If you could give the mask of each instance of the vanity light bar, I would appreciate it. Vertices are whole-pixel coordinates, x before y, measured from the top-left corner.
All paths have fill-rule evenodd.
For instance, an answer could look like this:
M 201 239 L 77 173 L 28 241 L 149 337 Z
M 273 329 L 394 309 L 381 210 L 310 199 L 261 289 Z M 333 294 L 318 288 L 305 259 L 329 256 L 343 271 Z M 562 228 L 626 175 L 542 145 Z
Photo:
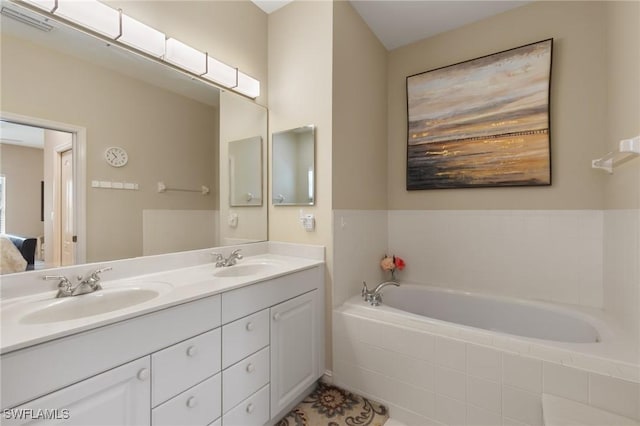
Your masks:
M 173 38 L 167 38 L 165 34 L 125 14 L 120 10 L 113 9 L 97 0 L 19 0 L 23 2 L 29 4 L 65 19 L 83 27 L 169 63 L 205 79 L 254 99 L 260 95 L 260 82 L 252 77 L 192 47 Z
M 46 11 L 50 13 L 53 13 L 57 5 L 57 1 L 55 0 L 24 0 L 26 4 L 27 3 Z
M 165 55 L 165 34 L 130 17 L 120 11 L 120 35 L 116 40 L 159 58 Z
M 249 97 L 254 98 L 258 97 L 260 93 L 260 82 L 244 73 L 238 71 L 238 85 L 235 90 Z
M 238 70 L 207 55 L 207 68 L 206 73 L 201 76 L 229 88 L 235 88 L 238 84 Z
M 98 33 L 114 39 L 120 35 L 119 15 L 119 11 L 112 8 L 96 0 L 58 0 L 55 14 L 87 28 Z
M 178 66 L 199 76 L 200 76 L 206 73 L 207 63 L 207 55 L 173 38 L 168 38 L 166 41 L 166 52 L 164 58 L 164 60 Z

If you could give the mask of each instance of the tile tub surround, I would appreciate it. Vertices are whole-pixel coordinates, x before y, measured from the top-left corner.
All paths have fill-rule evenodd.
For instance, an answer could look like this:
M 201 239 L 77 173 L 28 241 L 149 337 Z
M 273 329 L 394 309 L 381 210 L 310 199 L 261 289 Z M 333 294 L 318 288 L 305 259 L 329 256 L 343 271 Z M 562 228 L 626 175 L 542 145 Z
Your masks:
M 631 334 L 640 337 L 640 209 L 627 209 L 623 210 L 605 210 L 604 215 L 604 310 L 617 316 L 622 324 L 627 325 Z
M 542 425 L 541 394 L 545 393 L 559 396 L 609 411 L 627 417 L 640 419 L 640 378 L 638 365 L 613 363 L 604 359 L 535 344 L 534 340 L 504 336 L 443 323 L 425 327 L 417 321 L 397 318 L 390 312 L 373 312 L 367 308 L 353 312 L 341 306 L 333 314 L 334 346 L 334 365 L 333 378 L 335 384 L 380 401 L 390 408 L 390 416 L 410 425 L 444 424 L 451 425 Z M 618 367 L 626 365 L 630 371 L 622 372 Z
M 334 274 L 333 307 L 339 306 L 351 296 L 360 292 L 362 280 L 373 281 L 384 278 L 377 263 L 382 253 L 394 253 L 403 257 L 408 264 L 399 277 L 404 281 L 483 293 L 572 304 L 603 309 L 610 314 L 631 334 L 640 338 L 640 209 L 624 209 L 620 210 L 410 210 L 333 210 Z
M 408 264 L 401 277 L 404 281 L 477 292 L 603 308 L 603 210 L 422 210 L 418 211 L 390 210 L 388 214 L 388 250 L 402 256 Z
M 332 301 L 333 307 L 338 307 L 354 294 L 358 294 L 361 290 L 363 281 L 367 282 L 370 287 L 382 281 L 385 277 L 379 266 L 380 259 L 387 249 L 388 244 L 387 233 L 388 210 L 333 210 L 333 237 L 334 241 L 333 250 L 333 259 L 334 265 Z

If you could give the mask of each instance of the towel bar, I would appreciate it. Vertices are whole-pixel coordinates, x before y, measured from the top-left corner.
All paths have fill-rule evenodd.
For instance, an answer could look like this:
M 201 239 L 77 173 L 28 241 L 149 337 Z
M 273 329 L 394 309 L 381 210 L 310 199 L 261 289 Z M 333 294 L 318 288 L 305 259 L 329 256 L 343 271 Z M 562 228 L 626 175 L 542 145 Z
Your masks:
M 635 138 L 620 140 L 618 151 L 611 152 L 600 158 L 592 160 L 592 168 L 597 168 L 607 170 L 611 175 L 613 172 L 613 168 L 626 162 L 640 155 L 640 136 L 636 136 Z

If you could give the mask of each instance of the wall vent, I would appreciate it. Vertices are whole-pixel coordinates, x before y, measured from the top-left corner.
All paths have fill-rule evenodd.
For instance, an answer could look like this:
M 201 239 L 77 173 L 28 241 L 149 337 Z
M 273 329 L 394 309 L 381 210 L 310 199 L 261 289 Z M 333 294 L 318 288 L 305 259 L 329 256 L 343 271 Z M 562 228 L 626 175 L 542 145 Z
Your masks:
M 54 27 L 47 23 L 34 17 L 28 15 L 6 7 L 2 7 L 0 11 L 2 15 L 10 18 L 45 32 L 51 31 Z

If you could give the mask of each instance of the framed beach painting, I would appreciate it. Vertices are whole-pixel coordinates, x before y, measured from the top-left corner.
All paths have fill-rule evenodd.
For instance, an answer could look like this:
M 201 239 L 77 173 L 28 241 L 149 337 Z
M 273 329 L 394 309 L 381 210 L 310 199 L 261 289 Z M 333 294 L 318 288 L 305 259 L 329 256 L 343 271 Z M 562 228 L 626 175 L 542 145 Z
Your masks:
M 454 188 L 551 185 L 551 175 L 549 105 L 553 39 L 549 39 L 486 56 L 407 77 L 408 140 L 407 145 L 407 190 Z

